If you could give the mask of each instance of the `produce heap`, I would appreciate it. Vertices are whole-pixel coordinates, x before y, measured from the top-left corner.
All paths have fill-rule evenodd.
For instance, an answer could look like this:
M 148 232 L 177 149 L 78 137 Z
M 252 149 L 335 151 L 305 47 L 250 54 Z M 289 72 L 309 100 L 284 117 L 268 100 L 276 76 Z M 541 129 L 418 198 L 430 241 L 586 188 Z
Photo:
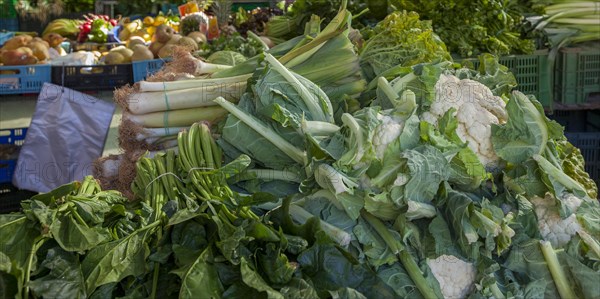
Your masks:
M 491 53 L 497 55 L 520 54 L 529 54 L 535 50 L 534 41 L 522 37 L 521 29 L 523 18 L 523 11 L 531 11 L 527 4 L 539 1 L 518 1 L 480 0 L 476 1 L 462 0 L 440 1 L 420 1 L 390 0 L 390 4 L 394 5 L 396 9 L 403 9 L 419 13 L 423 19 L 431 20 L 435 31 L 448 46 L 449 50 L 453 53 L 457 53 L 464 57 L 476 56 L 481 53 Z
M 129 186 L 130 200 L 115 191 L 105 191 L 90 177 L 23 202 L 23 212 L 0 216 L 0 281 L 7 297 L 18 296 L 92 298 L 197 298 L 201 293 L 213 298 L 482 298 L 534 297 L 597 298 L 600 275 L 600 207 L 596 185 L 583 170 L 582 154 L 565 139 L 561 126 L 545 117 L 540 102 L 515 90 L 515 77 L 491 55 L 481 55 L 479 70 L 465 69 L 443 58 L 431 61 L 426 54 L 412 65 L 390 66 L 367 85 L 361 78 L 360 55 L 346 48 L 351 17 L 343 5 L 336 17 L 320 33 L 300 37 L 234 67 L 213 72 L 209 77 L 159 82 L 164 86 L 201 86 L 209 80 L 243 80 L 247 86 L 235 101 L 218 95 L 209 109 L 223 109 L 222 121 L 204 119 L 177 133 L 171 149 L 140 157 L 135 164 L 135 177 Z M 326 88 L 341 83 L 357 82 L 374 96 L 361 97 L 351 89 Z M 318 72 L 324 63 L 359 66 L 357 70 L 337 73 L 339 66 Z M 327 51 L 352 58 L 351 62 L 327 59 Z M 414 22 L 407 13 L 389 17 Z M 181 60 L 175 59 L 169 69 L 177 71 Z M 428 54 L 441 52 L 440 47 L 431 47 Z M 397 46 L 398 56 L 407 50 Z M 145 94 L 135 90 L 126 96 Z M 158 82 L 142 82 L 146 87 Z

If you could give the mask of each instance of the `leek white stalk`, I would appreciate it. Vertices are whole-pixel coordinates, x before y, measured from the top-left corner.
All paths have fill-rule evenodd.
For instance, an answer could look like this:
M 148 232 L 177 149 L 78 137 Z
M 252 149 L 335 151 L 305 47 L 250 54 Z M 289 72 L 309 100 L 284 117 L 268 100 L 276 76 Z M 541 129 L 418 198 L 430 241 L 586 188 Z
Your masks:
M 246 81 L 229 84 L 214 83 L 209 85 L 201 86 L 194 88 L 165 91 L 147 92 L 133 93 L 130 95 L 127 103 L 129 111 L 134 114 L 145 114 L 153 112 L 212 106 L 216 105 L 212 100 L 220 95 L 230 101 L 238 101 L 246 89 Z
M 179 133 L 181 131 L 189 129 L 189 127 L 185 126 L 181 126 L 183 127 L 178 127 L 156 128 L 144 128 L 143 131 L 139 132 L 136 139 L 141 140 L 146 138 L 155 137 L 161 137 L 175 135 Z
M 139 88 L 140 92 L 159 91 L 166 91 L 211 86 L 217 85 L 232 84 L 237 84 L 243 82 L 245 83 L 253 74 L 245 74 L 236 76 L 224 78 L 214 78 L 194 79 L 174 81 L 157 82 L 139 81 Z
M 188 109 L 174 110 L 137 115 L 131 114 L 127 114 L 126 117 L 133 122 L 146 128 L 159 128 L 170 127 L 189 126 L 196 122 L 201 121 L 215 122 L 226 116 L 227 112 L 226 110 L 218 106 L 209 106 L 211 107 L 190 108 Z

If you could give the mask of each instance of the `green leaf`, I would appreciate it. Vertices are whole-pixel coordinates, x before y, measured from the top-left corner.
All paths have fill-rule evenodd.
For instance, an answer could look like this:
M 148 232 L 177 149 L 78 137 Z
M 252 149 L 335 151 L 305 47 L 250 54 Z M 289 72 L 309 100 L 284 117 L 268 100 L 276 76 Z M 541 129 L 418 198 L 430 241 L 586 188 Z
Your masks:
M 225 154 L 231 157 L 238 157 L 240 153 L 248 155 L 254 162 L 269 168 L 276 169 L 284 169 L 296 163 L 293 159 L 266 139 L 260 134 L 235 116 L 230 114 L 227 118 L 223 128 L 222 138 L 237 151 L 233 151 L 229 146 L 224 148 Z M 283 138 L 296 145 L 303 144 L 301 136 L 294 130 L 285 132 L 277 131 L 273 125 L 264 121 L 258 120 L 261 124 L 270 128 L 277 134 L 281 134 Z M 257 115 L 253 103 L 253 95 L 250 93 L 245 93 L 236 107 L 251 115 Z
M 516 164 L 522 163 L 534 155 L 543 153 L 545 149 L 549 134 L 544 114 L 539 112 L 535 105 L 522 93 L 515 91 L 511 95 L 506 107 L 508 114 L 508 122 L 504 125 L 492 125 L 492 144 L 497 155 L 506 161 Z
M 246 232 L 242 226 L 234 226 L 224 217 L 212 216 L 211 218 L 216 225 L 219 238 L 219 241 L 216 242 L 216 246 L 220 249 L 221 254 L 230 262 L 236 265 L 240 263 L 240 259 L 251 254 L 249 251 L 244 245 L 242 241 L 247 239 Z
M 18 294 L 18 284 L 17 279 L 13 276 L 2 271 L 0 271 L 0 298 L 7 298 L 5 299 L 12 298 L 16 298 Z
M 410 178 L 406 184 L 404 194 L 405 198 L 415 201 L 424 202 L 428 202 L 432 200 L 436 194 L 441 182 L 448 180 L 450 174 L 448 170 L 449 166 L 446 159 L 438 149 L 430 146 L 423 146 L 402 153 L 402 157 L 406 159 L 407 167 L 409 171 Z
M 596 298 L 600 292 L 600 288 L 598 284 L 600 280 L 600 272 L 594 270 L 581 263 L 578 259 L 563 252 L 559 254 L 560 265 L 569 273 L 570 284 L 580 298 L 589 299 Z
M 280 293 L 287 299 L 306 298 L 306 299 L 313 298 L 319 298 L 317 293 L 313 287 L 303 279 L 296 278 L 292 278 L 292 280 L 287 284 L 280 289 Z
M 402 66 L 411 66 L 416 64 L 441 60 L 450 60 L 450 55 L 446 49 L 445 45 L 433 31 L 430 22 L 419 20 L 419 16 L 416 12 L 397 11 L 387 16 L 375 29 L 378 33 L 374 36 L 370 38 L 361 50 L 360 57 L 360 62 L 364 74 L 369 81 L 379 76 L 386 71 L 393 67 Z
M 77 212 L 85 222 L 89 225 L 94 225 L 102 223 L 104 220 L 104 215 L 111 211 L 111 206 L 106 202 L 102 200 L 98 200 L 97 198 L 88 198 L 71 196 L 66 199 L 75 205 Z
M 341 288 L 341 289 L 334 291 L 328 291 L 331 295 L 332 299 L 368 299 L 364 295 L 357 291 L 353 289 L 349 288 Z
M 534 239 L 520 244 L 515 244 L 514 248 L 511 250 L 504 265 L 507 268 L 512 271 L 520 274 L 524 279 L 524 284 L 537 280 L 541 280 L 545 283 L 544 290 L 545 297 L 550 298 L 557 297 L 558 292 L 554 283 L 546 262 L 539 246 L 539 241 Z
M 31 197 L 30 201 L 40 201 L 46 205 L 50 205 L 54 200 L 64 197 L 70 194 L 74 194 L 81 186 L 81 182 L 75 181 L 58 187 L 50 192 L 38 194 Z
M 47 251 L 46 257 L 41 264 L 41 266 L 50 270 L 49 274 L 31 281 L 29 285 L 32 291 L 39 296 L 46 298 L 87 298 L 85 284 L 78 255 L 64 251 L 60 248 L 56 247 Z
M 114 297 L 113 293 L 117 284 L 115 283 L 108 283 L 97 288 L 95 292 L 90 296 L 90 299 L 110 299 L 114 298 Z
M 99 226 L 88 227 L 80 223 L 71 215 L 57 217 L 49 228 L 54 238 L 57 242 L 64 250 L 68 251 L 83 252 L 91 249 L 100 244 L 110 240 L 111 238 L 107 229 Z
M 252 269 L 246 259 L 242 258 L 240 265 L 240 269 L 242 276 L 242 281 L 248 286 L 260 292 L 265 292 L 268 299 L 284 299 L 283 295 L 275 290 L 267 284 L 259 274 Z
M 411 298 L 420 299 L 423 297 L 412 281 L 410 277 L 400 263 L 395 263 L 390 266 L 383 266 L 378 270 L 377 275 L 389 286 L 394 290 L 396 295 L 400 298 Z
M 300 263 L 303 274 L 312 281 L 315 288 L 321 297 L 329 292 L 348 287 L 357 290 L 368 298 L 394 298 L 394 291 L 379 278 L 368 266 L 350 258 L 346 252 L 321 238 L 317 238 L 318 241 L 311 247 L 298 256 L 298 262 Z
M 365 210 L 380 219 L 390 221 L 396 219 L 397 217 L 402 211 L 392 200 L 387 192 L 377 194 L 369 195 L 365 197 Z
M 159 222 L 153 224 L 137 230 L 125 238 L 102 244 L 90 250 L 82 262 L 82 271 L 85 277 L 87 292 L 91 293 L 99 286 L 113 282 L 118 282 L 130 275 L 137 276 L 146 272 L 146 260 L 150 252 L 146 240 L 150 231 L 156 227 Z
M 287 256 L 281 253 L 280 248 L 276 248 L 275 243 L 266 243 L 266 253 L 258 255 L 258 261 L 260 268 L 266 276 L 268 280 L 271 284 L 278 285 L 286 284 L 291 280 L 296 268 L 289 263 Z
M 251 161 L 250 157 L 246 155 L 240 155 L 234 160 L 219 169 L 218 170 L 219 174 L 223 175 L 225 179 L 228 179 L 235 176 L 240 174 L 242 172 L 250 165 Z
M 210 247 L 207 247 L 193 263 L 187 267 L 172 272 L 181 277 L 181 286 L 179 296 L 179 298 L 197 298 L 200 293 L 203 298 L 220 298 L 224 290 L 222 285 L 219 279 L 217 271 L 213 264 L 214 262 L 214 258 Z
M 0 252 L 4 255 L 2 263 L 2 268 L 7 268 L 10 261 L 10 274 L 16 278 L 18 283 L 18 289 L 21 290 L 24 282 L 25 271 L 29 271 L 28 264 L 29 255 L 33 249 L 36 241 L 40 234 L 38 230 L 33 227 L 26 217 L 21 214 L 0 214 Z

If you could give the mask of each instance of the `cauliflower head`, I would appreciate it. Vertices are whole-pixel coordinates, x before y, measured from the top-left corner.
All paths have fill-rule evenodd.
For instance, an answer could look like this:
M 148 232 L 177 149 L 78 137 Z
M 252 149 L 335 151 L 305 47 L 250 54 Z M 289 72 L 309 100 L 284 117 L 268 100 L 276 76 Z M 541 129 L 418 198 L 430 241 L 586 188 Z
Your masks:
M 474 290 L 477 273 L 476 266 L 451 255 L 442 255 L 434 259 L 428 259 L 427 263 L 433 274 L 440 286 L 444 298 L 449 299 L 458 299 L 467 297 L 470 292 Z
M 401 134 L 404 127 L 405 122 L 404 118 L 395 115 L 391 113 L 385 113 L 385 110 L 384 113 L 380 113 L 376 116 L 381 122 L 379 126 L 375 130 L 372 142 L 374 147 L 376 157 L 382 161 L 385 151 L 389 144 L 396 140 Z
M 540 233 L 544 240 L 549 241 L 553 247 L 558 248 L 562 247 L 570 241 L 572 237 L 583 229 L 578 221 L 575 212 L 566 218 L 561 218 L 558 205 L 556 200 L 552 194 L 546 193 L 545 197 L 534 196 L 530 201 L 534 207 L 534 210 L 538 220 L 538 228 Z M 562 199 L 562 203 L 570 206 L 571 210 L 576 211 L 581 204 L 583 200 L 571 194 L 566 194 Z
M 502 98 L 493 95 L 492 91 L 486 86 L 476 81 L 465 79 L 461 80 L 453 75 L 442 74 L 435 86 L 435 98 L 428 111 L 424 112 L 421 116 L 422 119 L 434 125 L 437 125 L 438 119 L 453 107 L 456 111 L 456 117 L 458 121 L 457 133 L 463 142 L 468 142 L 468 146 L 478 157 L 481 163 L 487 167 L 492 167 L 496 165 L 499 159 L 494 150 L 492 145 L 491 136 L 492 132 L 491 125 L 505 123 L 507 119 L 507 112 L 505 109 L 506 104 Z

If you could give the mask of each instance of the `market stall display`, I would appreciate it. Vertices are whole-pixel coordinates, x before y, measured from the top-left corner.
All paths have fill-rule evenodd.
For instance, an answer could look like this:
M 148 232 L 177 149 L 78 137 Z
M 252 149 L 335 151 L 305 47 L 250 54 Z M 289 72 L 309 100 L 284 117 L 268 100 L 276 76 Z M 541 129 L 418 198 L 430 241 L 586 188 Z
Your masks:
M 219 28 L 224 37 L 213 39 L 198 30 L 180 34 L 164 23 L 156 26 L 152 37 L 129 38 L 129 43 L 106 52 L 103 57 L 142 66 L 146 58 L 166 58 L 134 84 L 117 88 L 114 99 L 124 112 L 118 134 L 122 154 L 99 158 L 94 166 L 94 175 L 22 201 L 20 212 L 0 216 L 0 259 L 0 279 L 9 297 L 142 298 L 465 298 L 598 298 L 600 275 L 600 206 L 595 165 L 584 160 L 596 143 L 573 145 L 591 135 L 574 135 L 545 114 L 554 70 L 544 53 L 500 57 L 486 52 L 469 59 L 459 58 L 451 51 L 462 51 L 465 56 L 488 51 L 501 53 L 528 52 L 534 41 L 517 35 L 520 12 L 531 6 L 507 7 L 501 2 L 479 3 L 481 11 L 468 17 L 481 21 L 479 29 L 501 29 L 502 35 L 482 35 L 487 43 L 476 44 L 468 33 L 448 43 L 449 28 L 436 31 L 435 9 L 423 5 L 424 14 L 402 10 L 374 13 L 355 11 L 365 3 L 341 1 L 339 8 L 305 18 L 297 8 L 318 4 L 301 0 L 293 13 L 272 17 L 273 25 L 294 22 L 296 27 L 272 40 L 274 47 L 250 29 L 244 35 Z M 353 27 L 358 13 L 367 18 L 384 15 L 373 24 Z M 493 7 L 503 18 L 485 21 Z M 195 15 L 187 26 L 200 27 L 203 20 Z M 559 59 L 561 65 L 572 69 L 573 63 Z

